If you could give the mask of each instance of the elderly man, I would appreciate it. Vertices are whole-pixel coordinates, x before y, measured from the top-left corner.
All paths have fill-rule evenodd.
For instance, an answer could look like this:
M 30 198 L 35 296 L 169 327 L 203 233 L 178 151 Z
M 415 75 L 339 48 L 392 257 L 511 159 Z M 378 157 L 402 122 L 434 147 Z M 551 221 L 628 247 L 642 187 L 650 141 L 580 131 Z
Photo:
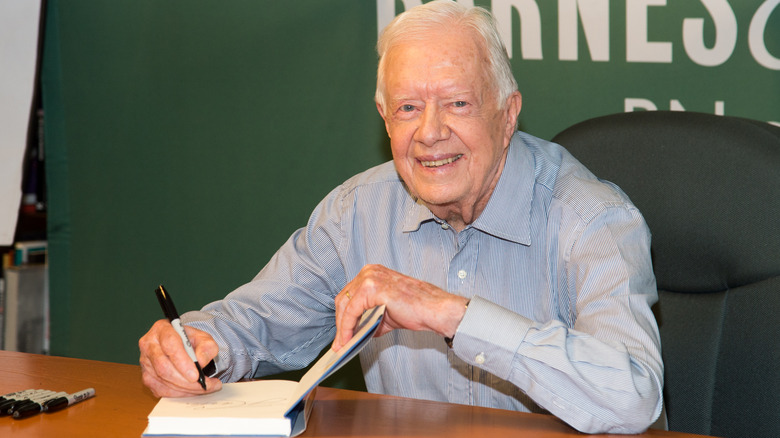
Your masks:
M 379 335 L 359 355 L 368 389 L 372 392 L 524 411 L 551 412 L 583 432 L 636 433 L 645 429 L 660 415 L 663 371 L 657 327 L 650 309 L 657 297 L 649 250 L 649 232 L 639 212 L 616 186 L 597 179 L 561 147 L 514 130 L 522 102 L 504 49 L 489 13 L 479 8 L 465 8 L 451 1 L 436 1 L 411 9 L 395 19 L 380 37 L 376 104 L 391 140 L 393 160 L 353 177 L 331 192 L 316 208 L 306 226 L 296 232 L 252 281 L 199 312 L 189 312 L 183 316 L 201 364 L 214 360 L 216 377 L 207 378 L 208 391 L 218 390 L 223 382 L 305 367 L 330 343 L 336 350 L 350 338 L 362 312 L 383 303 L 387 310 Z M 145 383 L 156 395 L 179 396 L 203 393 L 194 368 L 169 324 L 159 320 L 139 342 Z

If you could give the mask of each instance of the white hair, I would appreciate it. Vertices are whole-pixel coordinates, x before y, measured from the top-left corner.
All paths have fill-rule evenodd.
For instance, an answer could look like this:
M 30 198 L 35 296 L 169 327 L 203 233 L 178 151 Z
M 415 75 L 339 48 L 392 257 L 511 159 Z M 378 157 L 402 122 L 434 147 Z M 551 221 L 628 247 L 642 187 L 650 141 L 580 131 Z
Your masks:
M 473 29 L 482 39 L 487 50 L 489 64 L 488 69 L 489 78 L 496 91 L 496 105 L 502 107 L 512 93 L 519 89 L 511 69 L 511 65 L 504 45 L 498 32 L 494 18 L 490 12 L 480 7 L 469 8 L 450 0 L 437 0 L 410 9 L 396 17 L 383 31 L 378 39 L 377 50 L 379 56 L 375 101 L 386 110 L 384 99 L 385 85 L 384 80 L 385 56 L 395 44 L 413 41 L 424 41 L 429 32 L 459 26 Z

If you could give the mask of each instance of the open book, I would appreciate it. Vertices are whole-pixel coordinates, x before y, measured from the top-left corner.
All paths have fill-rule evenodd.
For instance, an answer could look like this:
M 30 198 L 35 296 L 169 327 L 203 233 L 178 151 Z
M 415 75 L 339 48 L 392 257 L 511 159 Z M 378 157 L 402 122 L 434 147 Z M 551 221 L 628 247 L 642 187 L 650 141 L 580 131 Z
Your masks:
M 224 384 L 219 392 L 204 395 L 180 398 L 161 398 L 148 417 L 148 426 L 143 435 L 175 435 L 206 436 L 233 435 L 256 436 L 295 436 L 304 431 L 313 403 L 314 391 L 317 385 L 359 353 L 376 331 L 384 314 L 385 306 L 379 306 L 365 313 L 353 338 L 337 352 L 329 349 L 298 382 L 275 380 L 262 380 Z

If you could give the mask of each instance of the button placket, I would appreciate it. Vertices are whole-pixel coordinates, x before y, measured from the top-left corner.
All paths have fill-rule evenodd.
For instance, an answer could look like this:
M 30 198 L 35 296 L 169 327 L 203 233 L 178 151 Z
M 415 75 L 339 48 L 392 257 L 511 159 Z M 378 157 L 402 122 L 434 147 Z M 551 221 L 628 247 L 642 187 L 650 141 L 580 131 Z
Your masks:
M 447 292 L 466 297 L 473 295 L 473 276 L 469 275 L 473 268 L 476 255 L 473 244 L 469 244 L 469 237 L 475 230 L 468 228 L 457 233 L 453 233 L 454 239 L 453 243 L 455 251 L 450 260 L 447 269 Z M 458 382 L 450 387 L 450 393 L 448 397 L 451 402 L 469 404 L 473 402 L 475 396 L 473 392 L 473 379 L 462 376 L 471 376 L 473 367 L 468 361 L 457 358 L 452 350 L 448 349 L 448 354 L 453 365 L 458 364 L 452 368 L 454 374 L 451 378 L 451 382 Z M 442 223 L 442 229 L 446 229 Z M 449 230 L 454 231 L 450 226 Z

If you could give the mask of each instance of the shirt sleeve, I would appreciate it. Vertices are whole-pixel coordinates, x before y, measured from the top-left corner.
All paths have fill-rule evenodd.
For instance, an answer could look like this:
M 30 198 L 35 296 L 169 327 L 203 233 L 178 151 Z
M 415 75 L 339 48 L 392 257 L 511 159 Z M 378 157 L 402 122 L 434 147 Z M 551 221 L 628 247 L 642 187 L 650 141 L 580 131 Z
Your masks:
M 322 350 L 330 345 L 335 335 L 335 312 L 334 297 L 346 283 L 343 265 L 338 256 L 338 248 L 343 242 L 341 197 L 338 187 L 315 209 L 305 228 L 297 230 L 253 280 L 235 290 L 222 299 L 206 305 L 202 310 L 184 313 L 181 318 L 185 324 L 210 333 L 219 346 L 219 352 L 214 361 L 216 376 L 225 382 L 229 382 L 303 368 L 315 360 Z
M 454 351 L 460 358 L 514 384 L 524 391 L 538 404 L 583 433 L 638 433 L 644 431 L 660 415 L 662 403 L 663 371 L 658 330 L 650 306 L 658 300 L 650 256 L 650 234 L 639 212 L 634 207 L 622 205 L 606 209 L 591 220 L 562 232 L 562 263 L 557 273 L 562 291 L 557 295 L 571 297 L 575 311 L 573 327 L 559 321 L 537 322 L 478 297 L 473 298 L 455 336 Z

